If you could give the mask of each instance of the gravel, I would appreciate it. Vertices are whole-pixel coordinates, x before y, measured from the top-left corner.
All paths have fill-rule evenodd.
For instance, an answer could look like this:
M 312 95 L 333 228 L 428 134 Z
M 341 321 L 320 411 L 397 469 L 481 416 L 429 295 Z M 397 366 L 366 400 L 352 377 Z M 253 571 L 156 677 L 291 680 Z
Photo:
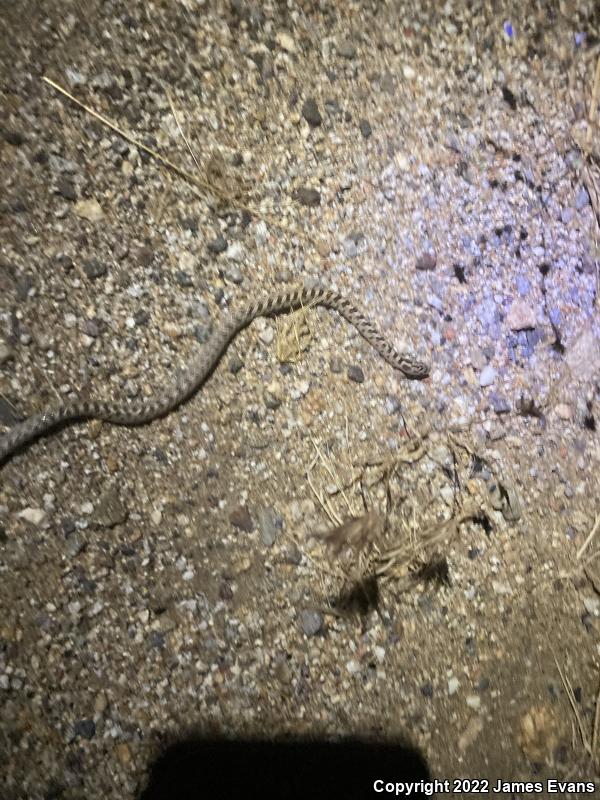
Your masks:
M 282 328 L 269 320 L 241 330 L 201 391 L 166 417 L 135 429 L 87 422 L 59 429 L 0 467 L 0 694 L 4 797 L 136 797 L 160 742 L 197 728 L 215 737 L 291 736 L 395 738 L 408 732 L 436 777 L 460 777 L 464 763 L 479 777 L 598 777 L 573 733 L 555 670 L 555 653 L 569 653 L 568 671 L 584 723 L 594 715 L 598 627 L 592 572 L 569 578 L 597 515 L 600 340 L 597 307 L 597 158 L 585 156 L 597 31 L 584 3 L 566 15 L 552 3 L 500 17 L 489 4 L 385 7 L 365 3 L 334 13 L 324 5 L 162 3 L 152 7 L 90 0 L 85 18 L 53 1 L 32 6 L 24 22 L 19 4 L 6 5 L 0 58 L 7 69 L 1 137 L 3 184 L 0 266 L 0 418 L 4 423 L 81 396 L 146 399 L 163 392 L 195 359 L 223 318 L 259 294 L 317 280 L 344 293 L 394 346 L 425 357 L 433 367 L 427 381 L 406 381 L 333 311 L 303 309 L 293 329 L 307 348 L 280 364 Z M 370 591 L 361 568 L 371 554 L 432 531 L 473 506 L 448 541 L 439 541 L 436 564 L 419 564 Z M 363 551 L 331 554 L 322 534 L 365 512 L 365 507 L 389 515 L 381 541 L 367 530 Z M 194 177 L 193 185 L 41 81 L 44 74 Z

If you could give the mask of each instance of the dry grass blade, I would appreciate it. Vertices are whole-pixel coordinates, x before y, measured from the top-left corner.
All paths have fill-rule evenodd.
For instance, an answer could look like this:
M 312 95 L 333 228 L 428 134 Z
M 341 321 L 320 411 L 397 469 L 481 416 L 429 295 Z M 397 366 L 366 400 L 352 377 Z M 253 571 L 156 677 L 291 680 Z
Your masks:
M 383 528 L 383 517 L 376 512 L 371 511 L 359 517 L 350 518 L 340 525 L 322 535 L 322 537 L 331 553 L 337 557 L 345 548 L 350 548 L 356 552 L 364 550 L 368 544 L 374 542 L 380 534 Z
M 336 526 L 341 524 L 341 519 L 337 514 L 329 498 L 325 497 L 323 491 L 318 491 L 311 477 L 311 467 L 307 472 L 307 480 L 310 488 L 318 502 L 329 519 Z
M 13 414 L 16 419 L 22 419 L 17 409 L 4 394 L 0 391 L 0 398 L 9 408 Z
M 42 80 L 51 86 L 81 108 L 139 149 L 158 161 L 164 166 L 180 176 L 184 178 L 192 184 L 209 191 L 213 191 L 213 187 L 199 179 L 195 176 L 160 154 L 160 153 L 144 144 L 103 115 L 79 100 L 72 94 L 47 76 L 43 76 Z
M 581 560 L 583 554 L 590 544 L 598 531 L 600 527 L 600 512 L 596 516 L 595 521 L 591 530 L 589 534 L 578 551 L 576 557 L 577 561 Z
M 592 746 L 584 729 L 570 681 L 561 668 L 555 654 L 554 659 L 558 670 L 570 704 L 576 719 L 582 743 L 586 751 L 590 757 L 593 757 L 593 753 Z
M 337 490 L 344 500 L 346 504 L 348 511 L 351 516 L 358 516 L 353 511 L 352 507 L 344 490 L 343 484 L 339 476 L 332 466 L 325 457 L 313 437 L 310 438 L 317 454 L 321 462 L 323 467 L 337 488 Z
M 277 318 L 277 332 L 276 353 L 278 360 L 282 363 L 294 363 L 298 361 L 301 356 L 302 352 L 306 351 L 310 345 L 313 335 L 307 320 L 305 308 L 300 310 L 283 319 Z
M 461 524 L 467 521 L 480 519 L 482 512 L 477 503 L 471 503 L 459 514 L 429 529 L 411 541 L 405 542 L 400 545 L 383 551 L 377 558 L 375 572 L 378 576 L 387 578 L 404 577 L 409 569 L 419 560 L 423 563 L 427 563 L 430 557 L 437 552 L 442 544 L 447 545 L 456 534 Z
M 124 139 L 159 162 L 166 168 L 186 180 L 196 192 L 202 191 L 211 193 L 225 202 L 231 202 L 231 198 L 220 192 L 219 188 L 187 171 L 153 149 L 147 146 L 106 117 L 79 100 L 71 93 L 47 76 L 43 76 L 42 80 L 53 88 Z M 272 226 L 291 233 L 301 238 L 307 239 L 308 237 L 283 225 L 281 221 L 250 206 L 242 204 L 236 200 L 235 205 L 241 210 L 247 211 L 251 216 L 263 219 Z
M 201 170 L 200 165 L 184 132 L 175 109 L 172 99 L 167 89 L 166 96 L 168 101 L 174 118 L 181 135 L 192 158 L 196 166 L 199 171 Z
M 589 153 L 593 130 L 595 125 L 597 111 L 598 99 L 600 92 L 600 56 L 597 57 L 596 68 L 588 118 L 588 126 L 585 141 L 585 147 L 586 153 Z

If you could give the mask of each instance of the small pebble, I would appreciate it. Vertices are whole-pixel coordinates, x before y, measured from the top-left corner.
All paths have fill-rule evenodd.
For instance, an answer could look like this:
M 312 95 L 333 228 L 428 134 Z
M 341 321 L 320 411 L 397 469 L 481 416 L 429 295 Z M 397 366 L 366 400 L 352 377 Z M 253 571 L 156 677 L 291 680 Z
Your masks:
M 94 199 L 84 199 L 76 203 L 73 208 L 76 215 L 91 222 L 98 222 L 104 218 L 104 213 L 98 201 Z
M 267 346 L 271 345 L 274 339 L 275 335 L 273 328 L 270 326 L 268 326 L 259 332 L 259 338 L 262 343 Z
M 502 414 L 510 412 L 510 403 L 502 396 L 495 392 L 490 392 L 488 398 L 491 405 L 493 409 L 496 414 Z
M 415 266 L 417 270 L 422 271 L 431 271 L 435 270 L 437 262 L 436 255 L 431 252 L 426 252 L 417 257 Z
M 330 364 L 330 368 L 332 373 L 337 374 L 341 373 L 343 369 L 343 361 L 339 356 L 335 355 L 331 357 Z
M 297 50 L 294 40 L 287 32 L 283 31 L 279 31 L 276 35 L 276 40 L 280 47 L 284 50 L 289 53 L 295 53 Z
M 96 730 L 95 722 L 91 719 L 83 719 L 75 723 L 73 727 L 73 736 L 85 739 L 90 740 L 94 737 Z
M 244 506 L 239 506 L 230 513 L 229 518 L 231 524 L 236 528 L 245 532 L 251 532 L 254 528 L 254 523 L 248 509 Z
M 231 374 L 236 374 L 241 371 L 244 365 L 242 360 L 236 355 L 233 355 L 229 361 L 228 368 Z
M 230 244 L 226 252 L 226 257 L 230 260 L 240 262 L 244 260 L 245 254 L 244 249 L 240 242 L 235 242 Z
M 24 509 L 17 514 L 18 517 L 25 520 L 35 526 L 39 526 L 46 521 L 46 513 L 45 509 L 29 507 Z
M 320 126 L 323 121 L 316 102 L 311 96 L 304 103 L 302 107 L 302 114 L 304 118 L 309 124 L 312 127 Z
M 358 249 L 356 244 L 353 239 L 346 239 L 343 245 L 344 253 L 347 258 L 352 258 L 356 257 L 358 253 Z
M 118 759 L 123 766 L 127 766 L 131 761 L 131 752 L 129 747 L 127 743 L 120 743 L 115 746 L 115 753 Z
M 363 138 L 368 139 L 372 134 L 372 128 L 369 122 L 365 119 L 361 119 L 359 123 L 359 127 Z
M 342 57 L 350 60 L 356 58 L 356 48 L 353 43 L 347 40 L 343 40 L 336 45 L 336 49 L 338 54 Z
M 518 331 L 535 328 L 537 321 L 535 311 L 531 304 L 525 301 L 517 300 L 511 306 L 506 318 L 506 322 L 509 328 L 514 331 Z
M 572 418 L 572 407 L 565 403 L 559 403 L 555 408 L 556 413 L 559 418 L 567 421 Z
M 600 616 L 600 599 L 596 597 L 587 597 L 583 599 L 583 604 L 587 612 L 591 615 L 595 617 Z
M 468 695 L 466 698 L 466 702 L 467 706 L 473 710 L 479 710 L 481 706 L 481 698 L 477 695 Z
M 59 195 L 68 200 L 73 202 L 77 200 L 77 193 L 73 182 L 64 176 L 60 176 L 56 182 L 56 191 Z
M 82 263 L 83 270 L 88 278 L 93 280 L 103 276 L 107 273 L 107 267 L 105 263 L 94 257 L 86 260 Z
M 10 360 L 14 359 L 14 353 L 12 349 L 4 342 L 0 340 L 0 366 L 4 365 Z
M 481 371 L 479 381 L 481 387 L 486 387 L 491 385 L 495 382 L 496 378 L 496 370 L 490 365 L 488 365 Z
M 304 634 L 308 636 L 314 636 L 321 631 L 324 623 L 323 617 L 319 611 L 312 609 L 303 609 L 300 614 L 300 626 Z
M 589 195 L 587 190 L 585 187 L 581 187 L 578 192 L 575 198 L 575 207 L 579 212 L 589 204 Z
M 273 545 L 279 532 L 283 526 L 283 520 L 277 514 L 272 507 L 268 507 L 261 510 L 258 515 L 258 522 L 261 540 L 264 545 L 268 547 Z
M 349 379 L 357 383 L 363 383 L 365 379 L 363 371 L 358 365 L 350 365 L 347 372 Z
M 316 207 L 320 205 L 321 199 L 320 193 L 315 189 L 304 187 L 297 190 L 294 196 L 297 201 L 306 206 L 312 207 Z
M 219 235 L 218 237 L 211 241 L 207 244 L 207 248 L 209 252 L 216 255 L 221 253 L 227 250 L 228 244 L 224 237 Z
M 238 266 L 234 264 L 234 265 L 229 266 L 225 273 L 225 276 L 227 280 L 236 285 L 242 285 L 244 278 L 243 274 Z

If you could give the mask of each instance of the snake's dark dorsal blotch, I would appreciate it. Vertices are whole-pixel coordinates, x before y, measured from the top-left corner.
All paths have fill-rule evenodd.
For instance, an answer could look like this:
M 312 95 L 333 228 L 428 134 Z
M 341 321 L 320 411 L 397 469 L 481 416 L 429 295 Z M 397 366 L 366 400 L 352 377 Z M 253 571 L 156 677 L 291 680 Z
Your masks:
M 0 464 L 23 445 L 44 434 L 62 423 L 86 419 L 98 419 L 118 425 L 133 426 L 147 423 L 170 412 L 197 391 L 214 368 L 236 334 L 257 317 L 275 315 L 305 307 L 319 305 L 336 311 L 357 329 L 360 333 L 388 363 L 412 379 L 424 379 L 429 373 L 429 366 L 409 354 L 396 351 L 384 338 L 370 321 L 348 300 L 336 291 L 320 286 L 301 288 L 274 295 L 246 305 L 240 312 L 226 317 L 218 327 L 195 363 L 172 387 L 151 400 L 112 402 L 75 400 L 33 415 L 0 437 Z

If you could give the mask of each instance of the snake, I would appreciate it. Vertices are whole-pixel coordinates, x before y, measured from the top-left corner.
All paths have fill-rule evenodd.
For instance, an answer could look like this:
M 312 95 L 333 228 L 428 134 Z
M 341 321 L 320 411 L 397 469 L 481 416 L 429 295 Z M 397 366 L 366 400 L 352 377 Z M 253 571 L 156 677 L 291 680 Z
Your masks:
M 320 306 L 335 311 L 354 327 L 385 361 L 410 379 L 419 380 L 426 378 L 430 370 L 429 365 L 406 352 L 399 352 L 386 340 L 371 321 L 349 300 L 336 290 L 318 284 L 314 286 L 291 289 L 248 303 L 237 312 L 226 315 L 208 340 L 197 360 L 167 388 L 153 398 L 111 402 L 102 400 L 77 398 L 32 415 L 15 425 L 0 437 L 0 465 L 4 464 L 20 449 L 34 440 L 67 423 L 93 419 L 121 426 L 140 426 L 167 415 L 195 394 L 213 371 L 234 337 L 257 317 L 270 317 L 307 307 Z

